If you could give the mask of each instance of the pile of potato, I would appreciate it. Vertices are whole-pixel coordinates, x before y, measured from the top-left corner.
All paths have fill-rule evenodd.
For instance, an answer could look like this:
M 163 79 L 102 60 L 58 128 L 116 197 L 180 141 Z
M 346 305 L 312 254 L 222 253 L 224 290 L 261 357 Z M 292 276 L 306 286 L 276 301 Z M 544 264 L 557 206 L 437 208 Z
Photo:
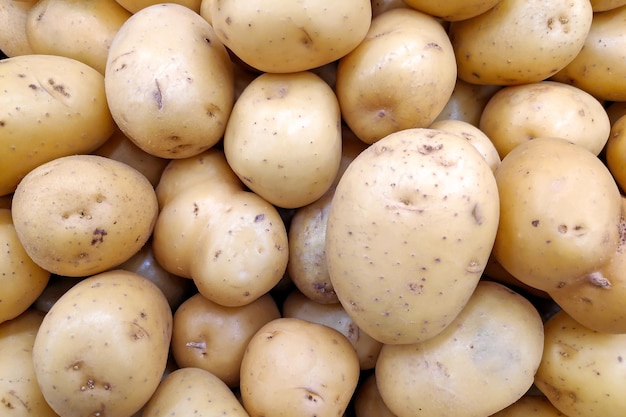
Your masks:
M 148 0 L 0 0 L 0 315 L 0 415 L 48 417 L 282 416 L 335 417 L 513 417 L 518 416 L 623 417 L 626 413 L 626 173 L 626 0 L 475 0 L 439 2 L 424 0 L 344 0 L 340 1 L 182 0 L 164 4 Z

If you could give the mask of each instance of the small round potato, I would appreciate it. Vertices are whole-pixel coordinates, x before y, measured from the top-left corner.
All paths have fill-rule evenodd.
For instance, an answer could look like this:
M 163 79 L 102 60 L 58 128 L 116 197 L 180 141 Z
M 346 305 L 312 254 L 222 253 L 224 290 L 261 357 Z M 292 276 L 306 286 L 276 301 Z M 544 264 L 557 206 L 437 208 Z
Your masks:
M 210 1 L 208 14 L 219 38 L 239 59 L 260 71 L 275 73 L 293 73 L 312 69 L 337 60 L 356 47 L 364 37 L 370 25 L 372 9 L 370 0 L 321 1 L 317 0 L 283 1 L 246 0 L 245 7 L 236 0 Z
M 541 360 L 543 349 L 543 325 L 541 317 L 535 308 L 526 298 L 498 283 L 481 281 L 464 309 L 442 333 L 424 342 L 404 345 L 383 345 L 376 367 L 377 385 L 382 399 L 392 412 L 399 417 L 489 416 L 518 400 L 533 385 L 533 378 Z
M 224 135 L 224 153 L 232 169 L 247 187 L 272 204 L 285 208 L 296 208 L 312 203 L 321 197 L 330 187 L 337 174 L 341 157 L 341 116 L 338 101 L 332 90 L 320 77 L 309 71 L 286 74 L 262 74 L 247 86 L 235 104 Z
M 474 84 L 509 85 L 541 81 L 553 75 L 570 63 L 582 49 L 591 25 L 593 13 L 589 0 L 555 0 L 548 2 L 541 0 L 501 0 L 495 6 L 484 13 L 472 18 L 451 23 L 449 30 L 450 37 L 455 53 L 459 77 L 465 81 Z
M 519 145 L 504 157 L 496 173 L 496 177 L 500 198 L 501 215 L 493 253 L 497 261 L 516 278 L 528 285 L 549 293 L 593 271 L 612 257 L 620 240 L 621 194 L 607 167 L 593 154 L 583 147 L 560 138 L 537 138 Z
M 241 382 L 240 387 L 243 404 L 251 417 L 271 416 L 276 417 L 310 416 L 330 417 L 343 415 L 356 389 L 360 372 L 358 358 L 352 345 L 345 336 L 338 331 L 327 326 L 295 318 L 279 318 L 264 325 L 250 340 L 244 355 L 241 367 Z
M 111 113 L 120 129 L 144 151 L 162 158 L 181 158 L 193 156 L 215 145 L 222 137 L 234 100 L 234 78 L 232 64 L 226 49 L 215 34 L 211 25 L 198 14 L 186 7 L 172 3 L 162 3 L 147 7 L 133 14 L 121 27 L 112 41 L 107 59 L 105 75 L 105 89 Z
M 66 292 L 52 307 L 43 320 L 34 342 L 33 355 L 35 373 L 45 399 L 58 414 L 64 417 L 104 416 L 130 417 L 146 403 L 157 388 L 166 368 L 172 329 L 172 313 L 167 301 L 158 287 L 147 279 L 135 273 L 119 270 L 111 270 L 82 280 Z
M 344 121 L 361 140 L 370 144 L 393 132 L 408 128 L 427 127 L 443 109 L 452 94 L 457 77 L 454 53 L 445 29 L 433 16 L 408 8 L 395 8 L 379 15 L 374 19 L 365 39 L 351 52 L 340 59 L 337 72 L 336 91 Z
M 621 417 L 626 415 L 626 398 L 623 394 L 626 350 L 626 334 L 611 334 L 592 331 L 572 319 L 565 311 L 561 310 L 546 322 L 544 349 L 541 362 L 535 376 L 535 384 L 540 390 L 560 412 L 569 417 L 597 416 L 610 417 Z
M 607 112 L 598 100 L 585 91 L 570 85 L 553 81 L 543 81 L 521 85 L 504 87 L 495 93 L 487 103 L 481 115 L 479 127 L 491 140 L 502 158 L 516 146 L 526 141 L 539 137 L 560 137 L 584 147 L 597 156 L 602 151 L 608 139 L 611 125 Z
M 149 181 L 135 169 L 121 162 L 95 155 L 74 155 L 55 159 L 32 170 L 19 184 L 13 197 L 12 214 L 15 230 L 27 253 L 39 266 L 55 274 L 77 277 L 95 274 L 114 267 L 127 260 L 142 248 L 151 235 L 158 213 L 158 206 L 155 192 Z
M 464 137 L 440 130 L 419 128 L 400 131 L 383 138 L 360 153 L 348 167 L 339 181 L 329 212 L 325 243 L 328 268 L 335 292 L 345 309 L 363 331 L 383 343 L 414 343 L 433 337 L 445 329 L 462 309 L 474 290 L 489 259 L 498 225 L 499 211 L 498 194 L 493 172 L 481 154 Z
M 218 416 L 227 417 L 249 417 L 247 413 L 235 395 L 224 382 L 220 380 L 217 376 L 206 370 L 192 367 L 178 368 L 165 377 L 143 410 L 141 417 L 162 417 L 181 416 L 212 417 Z

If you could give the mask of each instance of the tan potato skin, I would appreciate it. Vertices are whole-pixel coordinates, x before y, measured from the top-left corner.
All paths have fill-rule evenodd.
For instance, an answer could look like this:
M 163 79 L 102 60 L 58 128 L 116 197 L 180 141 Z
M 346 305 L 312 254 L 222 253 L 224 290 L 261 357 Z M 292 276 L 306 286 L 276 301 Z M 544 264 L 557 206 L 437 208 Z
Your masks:
M 508 85 L 541 81 L 553 75 L 570 63 L 581 50 L 589 32 L 593 15 L 591 5 L 588 0 L 563 0 L 547 2 L 540 0 L 502 0 L 487 12 L 466 20 L 451 22 L 449 34 L 454 48 L 458 69 L 458 76 L 465 81 L 475 84 Z
M 65 417 L 79 417 L 108 414 L 120 417 L 130 417 L 146 403 L 157 388 L 166 367 L 172 328 L 172 313 L 167 301 L 159 289 L 147 279 L 129 271 L 111 270 L 82 280 L 64 294 L 52 307 L 44 319 L 35 339 L 33 353 L 35 373 L 45 399 L 58 414 Z
M 266 294 L 246 305 L 238 307 L 227 307 L 214 303 L 198 293 L 187 299 L 176 311 L 174 315 L 173 330 L 171 348 L 174 358 L 179 367 L 191 367 L 200 368 L 210 372 L 216 376 L 228 386 L 234 388 L 239 386 L 241 362 L 248 342 L 261 327 L 272 320 L 279 318 L 281 314 L 272 296 Z
M 15 1 L 13 0 L 2 0 L 0 3 L 0 26 L 3 28 L 0 32 L 0 49 L 6 56 L 11 57 L 20 55 L 33 54 L 34 52 L 28 42 L 26 31 L 26 24 L 28 12 L 37 2 L 36 0 Z
M 50 279 L 50 272 L 37 265 L 28 255 L 19 239 L 15 230 L 10 209 L 0 209 L 0 247 L 4 250 L 0 251 L 0 323 L 17 317 L 29 308 L 45 289 Z
M 353 402 L 354 406 L 355 417 L 398 417 L 390 411 L 382 399 L 377 387 L 375 372 L 363 379 L 356 391 Z
M 0 61 L 0 117 L 0 167 L 0 196 L 14 192 L 18 182 L 31 170 L 44 163 L 63 156 L 88 153 L 102 145 L 113 133 L 115 125 L 110 113 L 105 93 L 103 75 L 80 61 L 65 57 L 49 55 L 29 55 L 14 57 Z
M 623 381 L 626 334 L 611 334 L 592 331 L 576 322 L 562 309 L 546 322 L 544 350 L 540 365 L 535 376 L 535 384 L 558 410 L 568 417 L 600 416 L 613 417 L 623 416 L 626 412 L 626 400 L 623 395 Z
M 611 127 L 609 136 L 605 150 L 606 163 L 612 175 L 622 191 L 626 190 L 626 114 L 617 118 Z
M 4 417 L 58 417 L 45 400 L 38 385 L 33 364 L 33 345 L 39 328 L 44 317 L 43 313 L 33 309 L 29 309 L 13 319 L 0 324 L 0 407 Z
M 152 5 L 137 12 L 122 25 L 112 42 L 107 59 L 105 75 L 105 89 L 112 115 L 120 129 L 144 151 L 162 158 L 184 158 L 198 154 L 214 145 L 221 139 L 234 102 L 234 78 L 232 64 L 226 49 L 216 36 L 212 27 L 198 14 L 186 7 L 172 3 Z
M 591 4 L 594 12 L 600 12 L 607 11 L 626 5 L 626 0 L 591 0 Z
M 602 151 L 609 137 L 611 125 L 608 115 L 602 104 L 594 97 L 579 88 L 566 84 L 553 81 L 542 81 L 516 86 L 506 86 L 494 94 L 484 108 L 480 118 L 479 127 L 491 140 L 502 158 L 515 147 L 525 141 L 540 137 L 560 137 L 582 146 L 597 156 Z
M 247 413 L 235 395 L 223 381 L 209 371 L 197 368 L 178 368 L 165 377 L 152 397 L 143 410 L 142 417 L 168 417 L 176 415 L 220 416 L 229 417 L 249 417 Z
M 567 417 L 566 415 L 557 410 L 546 397 L 542 395 L 525 395 L 519 399 L 519 400 L 502 410 L 492 415 L 491 417 Z
M 621 196 L 618 188 L 608 169 L 597 157 L 583 147 L 559 138 L 537 138 L 519 145 L 504 158 L 496 174 L 501 206 L 501 214 L 493 253 L 497 261 L 516 278 L 528 285 L 547 292 L 562 287 L 595 270 L 613 256 L 620 238 Z
M 392 9 L 374 18 L 366 37 L 355 49 L 340 59 L 337 72 L 336 91 L 344 121 L 361 140 L 370 144 L 389 134 L 406 128 L 427 127 L 443 109 L 452 94 L 457 76 L 454 53 L 445 29 L 434 17 L 412 9 L 403 7 Z
M 481 154 L 465 139 L 455 134 L 433 129 L 409 129 L 389 135 L 367 148 L 352 162 L 339 181 L 329 214 L 326 235 L 326 255 L 331 281 L 341 303 L 360 328 L 375 339 L 385 343 L 413 343 L 430 338 L 441 332 L 461 310 L 473 291 L 486 265 L 492 248 L 499 217 L 498 197 L 493 173 Z
M 438 335 L 421 343 L 402 345 L 383 345 L 376 367 L 377 386 L 383 400 L 390 410 L 399 417 L 489 416 L 518 400 L 533 385 L 533 378 L 541 360 L 543 349 L 543 323 L 536 309 L 526 298 L 498 283 L 481 281 L 464 309 L 446 329 Z
M 618 101 L 626 101 L 626 80 L 622 75 L 626 70 L 626 39 L 623 35 L 623 29 L 626 18 L 626 6 L 622 6 L 605 12 L 595 13 L 588 35 L 585 40 L 583 49 L 568 64 L 552 77 L 553 80 L 571 84 L 578 87 L 601 100 Z

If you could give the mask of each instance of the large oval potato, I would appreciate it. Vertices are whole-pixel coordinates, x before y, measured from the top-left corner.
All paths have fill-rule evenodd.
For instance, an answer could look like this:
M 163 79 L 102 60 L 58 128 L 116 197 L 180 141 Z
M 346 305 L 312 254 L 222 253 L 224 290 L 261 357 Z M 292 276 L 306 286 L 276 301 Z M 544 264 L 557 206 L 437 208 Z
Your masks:
M 33 354 L 35 373 L 45 399 L 58 414 L 64 417 L 103 416 L 130 417 L 148 401 L 158 386 L 166 367 L 172 328 L 172 313 L 167 301 L 159 289 L 147 279 L 135 273 L 119 270 L 112 270 L 83 279 L 61 296 L 44 318 L 34 341 Z
M 183 158 L 198 154 L 216 144 L 222 137 L 234 100 L 234 80 L 232 64 L 226 49 L 215 34 L 211 25 L 195 12 L 184 6 L 172 3 L 165 3 L 147 7 L 133 14 L 121 27 L 112 41 L 107 60 L 105 74 L 105 89 L 111 113 L 121 130 L 142 149 L 151 154 L 164 158 Z
M 326 255 L 331 282 L 340 301 L 348 313 L 365 333 L 384 343 L 415 343 L 432 337 L 444 330 L 462 309 L 474 290 L 489 258 L 497 229 L 499 214 L 498 194 L 493 173 L 484 158 L 467 140 L 456 134 L 432 129 L 407 129 L 387 136 L 360 153 L 348 167 L 338 183 L 329 213 L 326 234 Z
M 452 46 L 444 28 L 434 17 L 410 8 L 395 8 L 379 15 L 372 20 L 372 24 L 364 40 L 351 52 L 340 59 L 337 71 L 336 92 L 340 105 L 343 119 L 360 140 L 370 144 L 393 132 L 407 128 L 427 127 L 444 108 L 454 89 L 457 73 Z
M 382 400 L 397 417 L 489 416 L 518 400 L 532 386 L 535 373 L 540 363 L 543 350 L 543 325 L 541 317 L 535 308 L 526 298 L 498 283 L 481 281 L 464 309 L 442 333 L 424 342 L 405 345 L 383 345 L 376 367 L 377 384 Z
M 370 25 L 372 9 L 370 0 L 318 1 L 320 0 L 279 1 L 247 0 L 244 7 L 236 0 L 209 1 L 208 13 L 219 38 L 239 59 L 260 71 L 275 73 L 288 73 L 309 70 L 337 60 L 356 47 L 364 37 Z
M 21 55 L 0 61 L 0 146 L 0 195 L 5 195 L 14 191 L 18 183 L 29 171 L 50 160 L 67 155 L 89 153 L 104 143 L 114 131 L 115 125 L 110 113 L 105 93 L 103 75 L 88 65 L 70 58 L 52 55 Z
M 589 0 L 555 0 L 548 2 L 541 0 L 501 0 L 495 6 L 484 13 L 472 18 L 450 23 L 449 35 L 455 52 L 459 78 L 470 83 L 479 84 L 509 85 L 541 81 L 553 75 L 570 63 L 582 49 L 591 25 L 593 13 Z
M 19 184 L 13 197 L 11 213 L 17 235 L 28 255 L 41 267 L 53 273 L 65 276 L 81 277 L 105 271 L 122 263 L 138 252 L 150 237 L 158 215 L 158 205 L 155 192 L 149 181 L 135 169 L 121 162 L 95 155 L 71 155 L 50 161 L 29 172 Z

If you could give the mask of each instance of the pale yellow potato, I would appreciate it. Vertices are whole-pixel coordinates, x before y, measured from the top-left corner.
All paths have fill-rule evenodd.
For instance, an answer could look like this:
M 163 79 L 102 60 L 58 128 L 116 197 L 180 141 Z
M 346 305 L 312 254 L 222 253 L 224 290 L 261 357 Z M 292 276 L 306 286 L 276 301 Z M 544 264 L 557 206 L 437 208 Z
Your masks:
M 477 127 L 465 121 L 451 119 L 447 120 L 441 119 L 442 120 L 437 120 L 430 125 L 429 128 L 442 130 L 460 135 L 473 145 L 483 157 L 493 172 L 495 172 L 501 161 L 501 159 L 496 148 L 490 138 L 482 131 Z
M 213 374 L 231 388 L 239 387 L 241 362 L 248 343 L 256 332 L 264 325 L 272 320 L 280 318 L 281 314 L 276 303 L 271 295 L 265 294 L 247 305 L 235 307 L 225 307 L 211 301 L 198 293 L 189 298 L 177 308 L 174 315 L 171 351 L 177 365 L 183 368 L 190 367 L 203 369 Z
M 516 278 L 528 285 L 549 293 L 593 271 L 612 257 L 620 240 L 621 194 L 607 167 L 592 153 L 583 147 L 560 138 L 537 138 L 519 145 L 504 157 L 496 173 L 500 202 L 501 214 L 493 253 L 497 261 Z
M 606 163 L 610 171 L 622 191 L 626 190 L 626 115 L 618 117 L 611 127 L 609 137 L 606 145 L 605 152 Z
M 108 107 L 105 92 L 103 75 L 80 61 L 65 57 L 50 55 L 20 55 L 0 61 L 0 132 L 0 195 L 5 195 L 14 191 L 17 184 L 29 171 L 42 164 L 58 157 L 91 152 L 104 143 L 113 133 L 115 126 Z
M 201 294 L 212 301 L 225 306 L 233 307 L 248 304 L 269 291 L 283 278 L 288 260 L 288 244 L 286 227 L 277 209 L 258 195 L 245 189 L 230 168 L 222 151 L 215 147 L 203 153 L 189 158 L 172 160 L 164 172 L 156 191 L 161 209 L 154 228 L 152 244 L 156 259 L 163 268 L 176 275 L 192 279 Z
M 532 386 L 535 373 L 540 363 L 543 350 L 543 323 L 537 310 L 526 298 L 498 283 L 481 281 L 466 306 L 450 325 L 442 333 L 424 342 L 404 345 L 383 345 L 376 367 L 376 379 L 379 392 L 386 405 L 398 417 L 488 416 L 517 401 Z
M 456 21 L 468 19 L 479 15 L 486 12 L 497 4 L 501 0 L 465 0 L 443 1 L 417 0 L 404 0 L 409 6 L 415 9 L 440 18 L 447 21 Z
M 369 376 L 365 377 L 359 385 L 353 399 L 355 417 L 396 417 L 389 409 L 384 402 L 381 397 L 377 387 L 375 373 L 371 373 Z
M 624 23 L 626 19 L 626 5 L 611 10 L 594 14 L 590 29 L 585 39 L 583 48 L 568 64 L 552 77 L 553 80 L 572 84 L 586 91 L 601 100 L 620 101 L 626 101 L 626 79 L 623 75 L 626 71 L 626 38 L 624 34 Z
M 25 311 L 14 319 L 0 323 L 0 408 L 4 417 L 58 417 L 45 400 L 37 381 L 33 364 L 33 346 L 37 332 L 44 317 L 43 313 L 32 309 Z
M 341 116 L 338 101 L 332 90 L 322 78 L 309 71 L 288 74 L 262 74 L 251 82 L 244 90 L 235 104 L 227 124 L 223 142 L 224 153 L 231 168 L 248 188 L 275 206 L 286 208 L 302 207 L 319 199 L 330 187 L 338 172 L 341 156 Z
M 502 88 L 501 86 L 493 85 L 470 84 L 458 78 L 451 96 L 443 109 L 436 118 L 435 121 L 453 119 L 467 122 L 475 126 L 479 125 L 481 115 L 484 108 L 489 100 L 495 92 Z
M 94 68 L 104 75 L 107 58 L 112 40 L 119 29 L 132 14 L 113 0 L 68 1 L 64 0 L 41 0 L 29 10 L 26 23 L 26 33 L 28 42 L 34 53 L 64 56 L 78 60 Z
M 34 52 L 28 42 L 26 31 L 26 24 L 28 12 L 37 2 L 37 0 L 24 0 L 20 1 L 10 0 L 0 0 L 0 29 L 0 50 L 8 57 L 35 53 Z
M 27 253 L 33 261 L 43 268 L 58 275 L 79 277 L 95 274 L 114 267 L 127 260 L 142 248 L 151 235 L 158 212 L 158 203 L 153 187 L 143 175 L 133 168 L 121 162 L 95 155 L 73 155 L 56 159 L 39 166 L 27 174 L 19 184 L 13 198 L 12 217 L 17 235 Z
M 215 375 L 208 371 L 196 368 L 181 368 L 174 371 L 165 377 L 152 397 L 143 410 L 142 417 L 168 417 L 177 415 L 203 417 L 219 416 L 230 417 L 248 417 L 248 414 L 229 387 Z
M 486 12 L 472 18 L 451 23 L 449 34 L 455 52 L 459 79 L 475 84 L 509 85 L 541 81 L 553 75 L 570 63 L 582 49 L 590 29 L 593 13 L 590 2 L 586 0 L 558 0 L 547 2 L 543 0 L 502 0 Z
M 502 158 L 515 147 L 521 143 L 539 137 L 559 137 L 580 145 L 597 155 L 602 151 L 608 139 L 611 125 L 607 112 L 598 100 L 583 90 L 567 84 L 553 81 L 543 81 L 521 85 L 504 87 L 493 95 L 483 110 L 480 121 L 479 127 L 491 140 Z
M 379 15 L 374 19 L 365 39 L 351 52 L 340 59 L 337 72 L 336 91 L 344 121 L 361 140 L 370 144 L 389 134 L 406 128 L 427 127 L 444 108 L 454 89 L 457 73 L 453 48 L 445 30 L 433 16 L 407 8 L 395 8 Z
M 290 1 L 279 1 L 247 0 L 244 7 L 236 0 L 210 1 L 208 14 L 218 37 L 238 58 L 259 71 L 275 73 L 289 73 L 309 70 L 337 60 L 353 49 L 362 41 L 370 25 L 372 12 L 370 0 L 318 1 L 314 0 Z
M 491 417 L 568 417 L 552 405 L 552 404 L 544 395 L 525 395 L 514 403 L 502 410 L 492 415 Z
M 332 284 L 341 303 L 357 325 L 374 339 L 390 344 L 413 343 L 431 338 L 443 331 L 461 310 L 473 292 L 488 261 L 495 237 L 499 215 L 498 193 L 494 176 L 483 156 L 465 139 L 453 133 L 431 129 L 407 129 L 387 136 L 360 153 L 348 167 L 339 181 L 331 205 L 326 232 L 326 257 Z
M 350 342 L 356 350 L 361 370 L 369 370 L 374 368 L 380 351 L 382 347 L 382 343 L 376 341 L 358 327 L 339 302 L 332 304 L 322 304 L 310 299 L 297 289 L 294 289 L 287 295 L 282 304 L 281 309 L 283 317 L 297 318 L 324 325 L 335 329 L 342 333 Z
M 608 417 L 620 417 L 626 414 L 626 399 L 623 395 L 624 379 L 624 357 L 626 357 L 626 334 L 612 334 L 592 331 L 578 323 L 562 310 L 554 315 L 545 325 L 545 338 L 543 356 L 535 377 L 535 384 L 561 413 L 569 417 L 601 416 Z
M 243 404 L 251 417 L 271 416 L 276 417 L 310 416 L 329 417 L 343 415 L 357 386 L 359 375 L 359 362 L 354 348 L 345 336 L 338 331 L 327 326 L 294 318 L 279 318 L 264 325 L 250 340 L 242 361 L 240 391 Z
M 146 403 L 157 388 L 166 368 L 172 329 L 172 313 L 167 301 L 158 287 L 144 277 L 128 271 L 113 270 L 91 276 L 79 282 L 64 294 L 52 307 L 43 320 L 35 339 L 33 349 L 33 361 L 36 376 L 44 397 L 53 410 L 63 417 L 103 416 L 130 417 Z
M 590 0 L 594 12 L 601 12 L 610 10 L 626 5 L 626 0 Z
M 19 239 L 14 226 L 10 209 L 0 209 L 0 254 L 0 323 L 15 318 L 27 310 L 46 288 L 50 278 L 50 272 L 37 265 L 28 255 Z
M 105 89 L 111 113 L 120 129 L 144 151 L 162 158 L 183 158 L 196 155 L 216 144 L 222 137 L 234 100 L 234 78 L 232 64 L 225 47 L 216 36 L 210 24 L 191 9 L 174 3 L 163 3 L 144 8 L 132 15 L 121 27 L 114 38 L 108 54 L 105 75 Z

